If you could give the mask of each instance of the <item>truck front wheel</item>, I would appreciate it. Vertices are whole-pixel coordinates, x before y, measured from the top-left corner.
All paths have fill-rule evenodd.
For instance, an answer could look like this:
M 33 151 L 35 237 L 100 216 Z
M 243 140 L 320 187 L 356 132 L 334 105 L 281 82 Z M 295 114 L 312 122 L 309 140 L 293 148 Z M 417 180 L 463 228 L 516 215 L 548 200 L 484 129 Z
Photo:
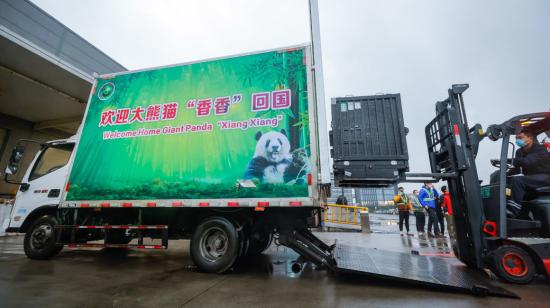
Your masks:
M 212 273 L 223 273 L 230 269 L 239 255 L 240 246 L 238 233 L 234 225 L 228 220 L 222 217 L 213 217 L 205 220 L 197 227 L 193 234 L 190 245 L 190 251 L 192 259 L 199 269 L 205 272 Z
M 27 257 L 31 259 L 42 260 L 48 259 L 59 253 L 64 246 L 56 244 L 56 234 L 55 225 L 57 225 L 57 220 L 52 215 L 45 215 L 36 220 L 29 228 L 25 234 L 24 243 L 24 251 Z

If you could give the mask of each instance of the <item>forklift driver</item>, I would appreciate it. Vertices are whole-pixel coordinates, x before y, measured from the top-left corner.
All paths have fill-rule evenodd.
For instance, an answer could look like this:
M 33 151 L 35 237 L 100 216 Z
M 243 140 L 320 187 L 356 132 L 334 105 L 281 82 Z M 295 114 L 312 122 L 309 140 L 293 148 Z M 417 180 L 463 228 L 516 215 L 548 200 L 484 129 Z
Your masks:
M 512 194 L 512 200 L 508 202 L 510 210 L 517 216 L 528 216 L 528 209 L 520 212 L 522 208 L 521 203 L 526 197 L 535 192 L 535 188 L 550 186 L 550 151 L 544 146 L 539 143 L 534 133 L 528 130 L 524 129 L 516 135 L 516 143 L 518 146 L 513 163 L 514 168 L 510 171 L 509 175 L 516 175 L 509 178 Z M 522 177 L 518 175 L 522 173 Z

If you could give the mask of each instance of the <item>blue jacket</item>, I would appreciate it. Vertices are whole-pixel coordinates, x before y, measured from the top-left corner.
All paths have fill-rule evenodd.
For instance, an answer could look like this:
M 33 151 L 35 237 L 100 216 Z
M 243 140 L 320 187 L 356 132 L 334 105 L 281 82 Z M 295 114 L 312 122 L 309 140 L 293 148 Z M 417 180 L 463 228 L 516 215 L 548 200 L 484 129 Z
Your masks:
M 420 202 L 424 207 L 426 206 L 430 208 L 435 208 L 436 206 L 436 202 L 439 195 L 436 189 L 435 188 L 429 189 L 425 188 L 427 187 L 422 187 L 419 193 L 419 194 L 418 198 Z

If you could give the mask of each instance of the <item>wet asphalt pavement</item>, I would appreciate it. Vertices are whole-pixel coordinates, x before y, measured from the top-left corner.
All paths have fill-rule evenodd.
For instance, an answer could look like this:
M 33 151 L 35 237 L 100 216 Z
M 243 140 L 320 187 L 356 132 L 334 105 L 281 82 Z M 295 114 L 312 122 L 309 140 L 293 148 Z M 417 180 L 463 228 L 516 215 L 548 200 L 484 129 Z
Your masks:
M 540 277 L 534 284 L 523 286 L 498 284 L 522 296 L 521 300 L 490 297 L 477 297 L 470 295 L 438 291 L 416 286 L 354 276 L 338 276 L 307 266 L 301 274 L 293 274 L 289 266 L 298 256 L 288 248 L 273 246 L 260 257 L 243 259 L 232 273 L 221 275 L 199 273 L 193 266 L 188 251 L 188 240 L 172 241 L 168 250 L 154 251 L 137 250 L 120 253 L 94 249 L 64 250 L 56 257 L 48 261 L 36 261 L 27 259 L 23 253 L 22 236 L 0 237 L 0 307 L 367 307 L 392 307 L 415 306 L 461 307 L 484 306 L 548 307 L 550 300 L 550 281 Z M 337 242 L 355 246 L 373 247 L 383 250 L 410 253 L 412 249 L 426 255 L 440 255 L 449 262 L 458 262 L 452 255 L 447 241 L 419 239 L 415 232 L 415 237 L 400 237 L 397 232 L 396 215 L 371 215 L 374 233 L 368 234 L 353 232 L 315 232 L 319 237 L 328 243 Z

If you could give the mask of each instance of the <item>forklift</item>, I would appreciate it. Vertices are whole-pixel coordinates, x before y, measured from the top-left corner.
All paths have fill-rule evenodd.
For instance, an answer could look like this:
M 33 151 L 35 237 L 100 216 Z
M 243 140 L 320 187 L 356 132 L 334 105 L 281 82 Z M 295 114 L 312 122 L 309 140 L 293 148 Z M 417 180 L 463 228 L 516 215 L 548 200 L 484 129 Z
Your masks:
M 332 245 L 327 245 L 310 233 L 291 232 L 279 238 L 279 242 L 293 249 L 302 256 L 291 267 L 296 272 L 300 271 L 304 262 L 310 262 L 338 273 L 348 273 L 460 292 L 466 292 L 477 295 L 487 295 L 520 298 L 517 295 L 493 283 L 486 275 L 488 269 L 507 283 L 526 284 L 531 282 L 537 274 L 550 277 L 550 187 L 539 187 L 534 195 L 522 204 L 530 212 L 527 217 L 510 216 L 507 210 L 507 198 L 510 194 L 506 186 L 507 174 L 513 166 L 513 159 L 508 158 L 511 137 L 527 126 L 537 136 L 550 131 L 550 113 L 539 113 L 517 116 L 501 124 L 490 125 L 485 132 L 479 123 L 469 128 L 464 107 L 463 93 L 468 89 L 469 84 L 457 84 L 448 90 L 448 98 L 435 104 L 436 117 L 424 128 L 432 173 L 406 173 L 399 181 L 417 183 L 447 181 L 451 199 L 453 214 L 450 219 L 452 225 L 450 237 L 454 254 L 465 266 L 453 264 L 440 257 L 423 256 L 414 251 L 409 254 L 384 251 L 375 248 L 353 247 L 336 242 Z M 492 176 L 489 184 L 483 186 L 479 178 L 475 160 L 481 142 L 487 138 L 494 142 L 501 141 L 500 158 L 491 160 L 492 165 L 498 169 Z M 512 153 L 516 149 L 512 143 Z
M 550 187 L 540 187 L 530 199 L 525 201 L 523 205 L 530 212 L 528 217 L 509 216 L 506 209 L 507 198 L 510 194 L 506 186 L 507 173 L 513 166 L 513 160 L 508 158 L 511 137 L 527 126 L 538 135 L 549 132 L 550 113 L 538 113 L 518 116 L 498 125 L 490 125 L 485 132 L 479 123 L 469 128 L 464 107 L 463 93 L 468 89 L 469 84 L 457 84 L 448 90 L 449 98 L 436 103 L 436 117 L 424 128 L 432 173 L 405 173 L 400 182 L 418 183 L 447 181 L 451 199 L 453 214 L 450 219 L 453 226 L 450 238 L 454 254 L 465 266 L 453 264 L 440 257 L 423 256 L 414 251 L 409 254 L 383 251 L 376 248 L 354 247 L 336 242 L 332 245 L 326 244 L 305 230 L 282 233 L 278 241 L 302 255 L 292 266 L 292 271 L 301 271 L 304 262 L 310 262 L 337 273 L 347 273 L 426 286 L 431 288 L 475 294 L 519 298 L 519 296 L 493 283 L 487 276 L 486 269 L 491 271 L 506 282 L 524 284 L 531 282 L 537 274 L 550 276 Z M 484 186 L 479 179 L 475 160 L 480 143 L 486 138 L 493 141 L 501 141 L 500 158 L 491 160 L 492 165 L 498 169 L 491 177 L 492 181 Z
M 470 268 L 489 269 L 504 281 L 513 283 L 526 284 L 532 281 L 536 274 L 550 276 L 550 187 L 539 187 L 521 205 L 529 215 L 522 217 L 516 217 L 507 211 L 507 199 L 510 195 L 510 190 L 506 187 L 508 171 L 514 168 L 513 159 L 507 158 L 511 145 L 513 154 L 516 150 L 510 139 L 522 129 L 529 129 L 537 137 L 550 131 L 550 122 L 549 113 L 537 113 L 517 116 L 500 124 L 490 125 L 485 132 L 479 124 L 469 128 L 464 107 L 463 93 L 470 85 L 458 83 L 448 90 L 449 98 L 436 103 L 436 117 L 426 126 L 425 131 L 431 168 L 433 178 L 446 179 L 451 198 L 455 233 L 451 235 L 451 243 L 456 257 Z M 491 164 L 498 169 L 492 175 L 489 185 L 481 185 L 478 175 L 475 162 L 480 142 L 486 138 L 494 142 L 501 141 L 500 158 L 491 160 Z

